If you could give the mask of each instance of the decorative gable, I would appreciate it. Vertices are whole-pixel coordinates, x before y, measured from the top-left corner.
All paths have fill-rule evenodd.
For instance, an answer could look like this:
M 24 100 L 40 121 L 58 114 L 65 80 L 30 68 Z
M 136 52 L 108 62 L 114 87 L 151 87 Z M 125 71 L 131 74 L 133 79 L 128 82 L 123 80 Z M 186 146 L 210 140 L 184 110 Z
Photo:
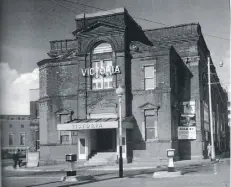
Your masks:
M 144 111 L 145 110 L 150 109 L 157 110 L 161 107 L 156 105 L 155 105 L 151 103 L 148 102 L 138 107 L 140 108 L 140 109 Z

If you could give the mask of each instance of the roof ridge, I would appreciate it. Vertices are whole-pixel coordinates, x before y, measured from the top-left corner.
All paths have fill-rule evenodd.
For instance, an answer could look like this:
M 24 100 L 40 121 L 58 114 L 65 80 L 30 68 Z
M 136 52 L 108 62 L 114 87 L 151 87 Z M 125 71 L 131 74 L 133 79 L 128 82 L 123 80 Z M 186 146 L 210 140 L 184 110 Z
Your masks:
M 187 23 L 175 25 L 163 27 L 150 29 L 145 29 L 142 31 L 149 31 L 158 30 L 169 29 L 178 27 L 182 27 L 190 25 L 200 25 L 199 22 L 193 22 L 191 23 Z

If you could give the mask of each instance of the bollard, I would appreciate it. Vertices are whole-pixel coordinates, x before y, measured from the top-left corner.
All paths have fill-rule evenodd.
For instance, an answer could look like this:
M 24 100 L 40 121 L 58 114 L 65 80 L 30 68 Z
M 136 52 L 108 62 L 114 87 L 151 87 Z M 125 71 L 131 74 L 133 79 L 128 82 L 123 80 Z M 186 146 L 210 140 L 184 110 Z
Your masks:
M 76 176 L 77 172 L 76 174 L 75 166 L 75 162 L 77 161 L 77 155 L 75 154 L 67 154 L 66 156 L 66 160 L 68 163 L 67 177 L 71 177 Z
M 173 162 L 174 154 L 175 149 L 167 149 L 167 157 L 169 158 L 168 167 L 168 172 L 175 172 L 174 161 Z

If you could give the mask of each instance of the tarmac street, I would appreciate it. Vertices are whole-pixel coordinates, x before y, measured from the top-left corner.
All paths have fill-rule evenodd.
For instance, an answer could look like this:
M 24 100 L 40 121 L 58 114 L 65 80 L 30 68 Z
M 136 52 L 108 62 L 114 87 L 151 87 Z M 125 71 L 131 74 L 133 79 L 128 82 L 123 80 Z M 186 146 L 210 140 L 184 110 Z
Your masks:
M 179 177 L 169 178 L 159 178 L 157 179 L 152 177 L 154 172 L 164 170 L 162 169 L 155 169 L 133 170 L 128 170 L 124 172 L 124 178 L 118 178 L 118 171 L 94 170 L 84 169 L 78 172 L 78 175 L 82 175 L 84 176 L 91 175 L 93 179 L 85 180 L 80 180 L 77 182 L 64 182 L 60 181 L 61 177 L 66 175 L 66 171 L 48 172 L 31 172 L 5 171 L 3 174 L 3 187 L 68 187 L 82 186 L 93 187 L 110 186 L 115 187 L 128 186 L 139 187 L 137 186 L 150 187 L 215 187 L 230 187 L 230 159 L 227 160 L 221 160 L 220 162 L 212 164 L 191 166 L 179 168 L 177 169 L 182 171 L 183 175 Z

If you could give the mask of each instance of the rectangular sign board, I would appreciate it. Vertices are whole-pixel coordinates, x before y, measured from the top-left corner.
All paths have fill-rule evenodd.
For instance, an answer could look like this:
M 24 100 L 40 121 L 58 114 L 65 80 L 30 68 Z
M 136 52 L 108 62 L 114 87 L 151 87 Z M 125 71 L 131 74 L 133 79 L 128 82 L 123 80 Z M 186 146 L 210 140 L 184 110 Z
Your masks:
M 27 167 L 38 167 L 39 159 L 39 152 L 27 152 Z
M 92 122 L 86 123 L 88 122 L 84 123 L 74 123 L 58 124 L 57 126 L 57 130 L 79 130 L 96 129 L 103 129 L 114 128 L 118 128 L 118 121 L 114 121 L 112 122 Z
M 187 139 L 196 139 L 196 128 L 195 126 L 193 127 L 178 127 L 178 139 L 182 139 L 180 140 Z

